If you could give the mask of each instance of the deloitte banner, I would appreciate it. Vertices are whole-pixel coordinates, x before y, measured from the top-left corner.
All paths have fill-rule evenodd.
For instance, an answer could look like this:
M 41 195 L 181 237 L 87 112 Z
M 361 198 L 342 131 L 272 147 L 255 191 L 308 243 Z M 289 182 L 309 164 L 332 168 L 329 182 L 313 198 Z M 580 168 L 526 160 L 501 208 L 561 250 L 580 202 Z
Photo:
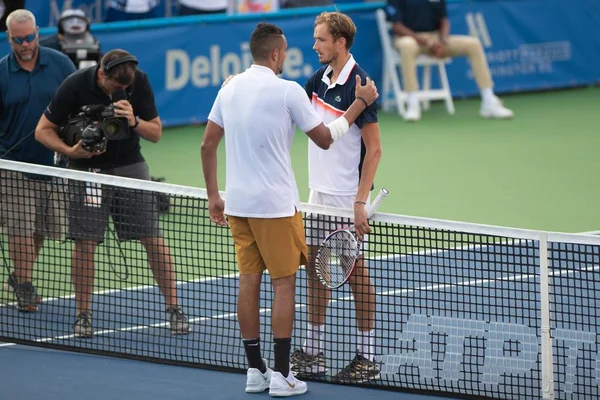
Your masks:
M 93 34 L 100 40 L 103 52 L 113 48 L 123 48 L 138 56 L 140 67 L 148 73 L 156 95 L 157 106 L 166 126 L 205 121 L 222 81 L 229 75 L 241 72 L 251 64 L 248 39 L 257 22 L 267 20 L 275 22 L 285 30 L 289 47 L 283 77 L 303 84 L 308 76 L 320 66 L 312 47 L 313 18 L 325 8 L 314 7 L 263 14 L 180 17 L 93 25 Z M 484 47 L 493 77 L 496 92 L 501 93 L 592 84 L 600 81 L 600 29 L 600 0 L 570 0 L 568 6 L 563 0 L 507 0 L 488 2 L 449 2 L 448 6 L 452 33 L 477 36 Z M 350 15 L 356 23 L 358 32 L 352 51 L 357 61 L 378 83 L 382 82 L 382 52 L 374 14 L 375 8 L 384 7 L 385 3 L 338 4 L 337 9 Z M 41 27 L 45 25 L 43 15 L 48 15 L 47 23 L 53 23 L 66 6 L 82 7 L 95 21 L 103 13 L 102 2 L 89 0 L 53 0 L 49 2 L 31 2 Z M 468 62 L 465 57 L 454 59 L 447 67 L 451 89 L 454 96 L 470 96 L 479 94 Z M 9 52 L 8 42 L 4 39 L 0 45 L 0 55 Z M 55 34 L 57 28 L 42 28 L 39 35 Z M 170 1 L 162 0 L 166 16 L 172 7 Z
M 134 54 L 139 60 L 139 67 L 147 72 L 154 90 L 156 103 L 164 126 L 180 125 L 206 121 L 213 102 L 223 81 L 228 75 L 240 73 L 251 65 L 252 60 L 249 48 L 249 38 L 257 23 L 263 19 L 271 19 L 284 30 L 288 43 L 287 58 L 284 65 L 283 78 L 295 80 L 303 84 L 311 73 L 320 67 L 316 53 L 312 50 L 314 18 L 323 8 L 305 8 L 300 13 L 285 11 L 275 14 L 225 16 L 197 16 L 135 22 L 121 22 L 93 26 L 93 34 L 101 43 L 103 52 L 116 48 L 122 48 Z M 358 34 L 353 47 L 353 54 L 356 60 L 377 82 L 381 82 L 382 60 L 374 13 L 377 6 L 372 3 L 338 7 L 350 15 L 357 26 Z M 5 53 L 9 45 L 4 41 Z M 46 34 L 47 28 L 41 34 Z

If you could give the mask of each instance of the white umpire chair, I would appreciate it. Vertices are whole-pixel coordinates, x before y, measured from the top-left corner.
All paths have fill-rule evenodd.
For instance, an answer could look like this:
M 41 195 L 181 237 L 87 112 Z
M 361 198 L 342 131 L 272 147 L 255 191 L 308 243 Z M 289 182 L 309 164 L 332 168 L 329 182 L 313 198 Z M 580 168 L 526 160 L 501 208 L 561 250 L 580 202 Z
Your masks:
M 406 103 L 407 93 L 403 91 L 400 83 L 399 74 L 401 70 L 401 60 L 398 52 L 393 45 L 391 31 L 391 25 L 386 19 L 386 15 L 383 9 L 376 10 L 376 17 L 383 53 L 383 76 L 382 107 L 384 111 L 390 111 L 394 104 L 400 116 L 404 117 L 406 112 Z M 423 67 L 423 80 L 417 95 L 423 110 L 428 110 L 432 100 L 444 100 L 449 114 L 454 114 L 455 111 L 445 65 L 452 61 L 448 58 L 444 59 L 440 59 L 420 54 L 417 58 L 417 67 Z M 431 66 L 438 66 L 441 89 L 431 89 Z

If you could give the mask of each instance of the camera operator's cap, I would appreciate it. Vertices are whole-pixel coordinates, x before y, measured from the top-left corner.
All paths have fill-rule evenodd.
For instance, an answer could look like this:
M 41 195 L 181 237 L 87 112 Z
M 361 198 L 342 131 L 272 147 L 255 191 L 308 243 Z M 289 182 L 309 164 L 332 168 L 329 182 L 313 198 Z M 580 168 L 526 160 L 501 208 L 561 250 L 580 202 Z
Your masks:
M 58 22 L 59 28 L 59 32 L 62 34 L 66 33 L 69 34 L 80 34 L 84 32 L 88 29 L 90 23 L 83 10 L 79 9 L 67 9 L 63 11 Z

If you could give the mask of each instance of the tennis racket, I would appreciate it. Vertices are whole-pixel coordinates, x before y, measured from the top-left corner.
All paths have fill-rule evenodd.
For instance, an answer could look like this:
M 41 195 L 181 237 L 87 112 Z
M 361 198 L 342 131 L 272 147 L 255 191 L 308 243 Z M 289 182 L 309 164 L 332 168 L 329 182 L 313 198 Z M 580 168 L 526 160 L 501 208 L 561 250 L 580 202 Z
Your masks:
M 345 284 L 351 276 L 354 271 L 356 263 L 362 250 L 362 241 L 357 238 L 354 225 L 339 229 L 329 234 L 323 241 L 319 247 L 315 260 L 315 270 L 319 279 L 324 286 L 333 289 L 338 288 Z M 389 192 L 385 189 L 381 189 L 374 201 L 366 211 L 369 219 L 375 212 Z

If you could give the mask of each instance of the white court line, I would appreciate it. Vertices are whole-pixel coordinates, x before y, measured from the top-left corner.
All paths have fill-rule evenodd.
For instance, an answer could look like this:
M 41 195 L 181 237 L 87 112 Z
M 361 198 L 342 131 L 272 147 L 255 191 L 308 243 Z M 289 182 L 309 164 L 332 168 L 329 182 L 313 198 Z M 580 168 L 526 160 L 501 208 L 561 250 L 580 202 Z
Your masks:
M 388 254 L 383 256 L 371 257 L 366 261 L 387 261 L 417 256 L 430 255 L 453 251 L 468 251 L 477 250 L 484 247 L 488 247 L 492 245 L 468 245 L 470 246 L 438 250 L 425 250 L 408 254 Z M 93 292 L 93 295 L 104 295 L 130 291 L 137 291 L 154 290 L 158 287 L 155 285 L 142 285 L 117 289 L 109 289 Z M 175 284 L 179 286 L 194 283 L 202 283 L 209 282 L 221 279 L 230 279 L 239 277 L 239 273 L 232 273 L 226 275 L 201 278 L 187 281 L 179 281 Z M 42 303 L 76 298 L 74 294 L 68 295 L 42 298 Z M 16 302 L 0 303 L 0 307 L 16 306 Z M 501 242 L 493 245 L 508 244 Z M 301 270 L 305 267 L 301 265 Z M 515 240 L 519 242 L 523 240 Z
M 451 251 L 468 251 L 476 249 L 484 245 L 472 245 L 465 248 L 458 248 L 439 250 L 425 250 L 420 252 L 408 254 L 395 254 L 369 258 L 369 260 L 376 261 L 383 261 L 401 259 L 416 256 L 424 256 Z M 154 324 L 124 327 L 110 330 L 103 330 L 95 333 L 95 335 L 104 335 L 119 332 L 134 331 L 167 326 L 167 322 Z M 189 319 L 189 323 L 202 322 L 212 319 L 224 319 L 236 317 L 237 313 L 227 313 L 208 317 L 198 317 Z M 147 285 L 122 289 L 112 289 L 94 293 L 96 295 L 112 293 L 124 291 L 155 289 L 155 286 Z M 237 273 L 216 277 L 204 278 L 188 282 L 177 282 L 180 284 L 198 282 L 207 282 L 219 279 L 225 279 L 237 277 Z M 73 334 L 54 337 L 36 339 L 35 342 L 47 342 L 57 340 L 62 340 L 76 337 Z M 70 295 L 44 299 L 46 301 L 50 301 L 74 298 L 74 295 Z M 352 297 L 337 299 L 332 299 L 330 303 L 335 303 L 341 301 L 347 301 L 352 299 Z M 258 311 L 262 314 L 270 312 L 270 309 L 263 308 Z M 296 304 L 296 308 L 306 308 L 307 304 Z M 16 345 L 16 343 L 3 343 L 0 347 Z M 386 295 L 385 292 L 379 294 Z
M 382 292 L 376 292 L 376 295 L 387 296 L 403 295 L 420 291 L 426 291 L 443 290 L 455 287 L 485 285 L 501 281 L 518 281 L 530 279 L 534 279 L 539 275 L 527 274 L 502 277 L 492 279 L 481 279 L 445 284 L 431 285 L 415 288 L 408 288 Z M 484 247 L 488 247 L 496 245 L 505 245 L 509 243 L 501 243 L 486 245 L 472 245 L 462 248 L 457 248 L 438 250 L 427 250 L 415 253 L 401 255 L 395 254 L 372 258 L 368 260 L 381 261 L 418 256 L 427 256 L 439 253 L 454 251 L 469 251 Z M 168 321 L 156 324 L 131 326 L 114 329 L 98 331 L 95 336 L 113 334 L 111 333 L 134 331 L 168 326 Z M 190 323 L 204 322 L 214 319 L 224 319 L 237 317 L 237 312 L 216 315 L 208 317 L 198 317 L 189 319 Z M 550 276 L 569 274 L 584 271 L 595 271 L 600 270 L 600 265 L 577 270 L 567 270 L 551 271 Z M 74 338 L 74 334 L 37 339 L 34 342 L 48 342 L 67 339 Z M 236 273 L 218 277 L 203 278 L 193 282 L 205 282 L 236 277 L 239 275 Z M 330 303 L 334 303 L 353 300 L 352 296 L 341 297 L 343 298 L 332 299 Z M 270 312 L 271 308 L 262 308 L 258 310 L 260 314 L 265 314 Z M 96 294 L 117 292 L 121 289 L 116 289 L 96 293 Z M 296 309 L 307 308 L 306 304 L 301 303 L 296 305 Z M 3 343 L 0 347 L 16 345 L 15 343 Z M 137 289 L 143 288 L 144 289 L 153 288 L 156 286 L 141 286 Z M 512 241 L 520 242 L 522 240 L 508 239 Z M 126 288 L 125 290 L 134 290 L 137 288 Z M 179 282 L 178 284 L 188 283 L 192 282 Z
M 139 285 L 141 286 L 136 286 L 117 289 L 109 289 L 93 292 L 93 295 L 103 295 L 112 294 L 120 292 L 152 290 L 157 289 L 157 285 Z M 226 279 L 237 278 L 239 274 L 237 273 L 231 273 L 226 275 L 209 277 L 200 278 L 188 281 L 177 281 L 175 285 L 180 286 L 186 284 L 211 282 L 220 279 Z M 42 302 L 48 302 L 75 298 L 75 294 L 70 294 L 70 295 L 42 298 Z M 13 306 L 17 305 L 16 301 L 11 303 L 4 303 L 0 304 L 0 307 Z M 5 285 L 5 291 L 6 289 L 6 283 Z
M 520 275 L 501 277 L 494 279 L 487 279 L 471 280 L 447 284 L 431 285 L 415 288 L 410 288 L 381 292 L 376 292 L 376 295 L 389 296 L 404 295 L 421 291 L 427 291 L 444 290 L 450 288 L 464 286 L 472 286 L 492 284 L 501 281 L 519 281 L 531 279 L 535 279 L 539 275 L 525 274 Z M 131 326 L 95 332 L 95 336 L 107 335 L 120 332 L 129 332 L 168 326 L 168 321 L 156 324 Z M 236 318 L 238 313 L 232 312 L 206 317 L 189 318 L 191 324 L 209 321 L 215 319 L 221 319 Z M 552 276 L 561 276 L 583 271 L 596 271 L 600 270 L 600 266 L 591 266 L 581 270 L 555 271 L 549 274 Z M 37 339 L 34 341 L 39 343 L 75 338 L 74 334 Z M 332 299 L 330 303 L 349 301 L 353 300 L 352 296 L 341 297 L 343 298 Z M 271 312 L 271 308 L 262 308 L 258 310 L 260 314 L 267 314 Z M 296 309 L 306 308 L 308 304 L 300 303 L 295 306 Z M 15 343 L 0 344 L 0 347 L 16 345 Z

